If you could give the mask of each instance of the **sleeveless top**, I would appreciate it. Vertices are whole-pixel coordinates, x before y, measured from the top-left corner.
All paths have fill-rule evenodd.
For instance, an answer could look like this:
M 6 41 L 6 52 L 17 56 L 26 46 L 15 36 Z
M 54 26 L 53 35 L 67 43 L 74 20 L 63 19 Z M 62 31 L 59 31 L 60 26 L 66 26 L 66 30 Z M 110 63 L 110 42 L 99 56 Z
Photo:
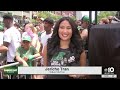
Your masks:
M 48 62 L 48 66 L 80 66 L 79 61 L 80 60 L 76 61 L 75 58 L 76 60 L 75 55 L 73 52 L 72 54 L 69 48 L 67 49 L 62 49 L 60 48 L 59 52 L 55 53 L 55 55 L 53 55 L 53 56 Z M 67 75 L 47 75 L 46 79 L 69 79 L 71 78 Z

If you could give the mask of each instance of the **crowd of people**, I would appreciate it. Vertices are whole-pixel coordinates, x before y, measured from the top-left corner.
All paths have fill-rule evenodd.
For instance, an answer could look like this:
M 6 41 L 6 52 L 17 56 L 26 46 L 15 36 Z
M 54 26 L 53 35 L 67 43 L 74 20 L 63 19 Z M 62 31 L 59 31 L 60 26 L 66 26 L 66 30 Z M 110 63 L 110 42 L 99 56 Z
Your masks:
M 88 16 L 83 16 L 81 20 L 75 21 L 69 17 L 63 17 L 60 19 L 55 23 L 53 19 L 52 18 L 48 18 L 42 19 L 44 18 L 39 18 L 39 22 L 38 24 L 34 24 L 30 22 L 24 23 L 22 29 L 19 24 L 13 21 L 13 16 L 8 14 L 3 16 L 3 21 L 4 25 L 0 25 L 0 57 L 7 57 L 4 64 L 8 64 L 16 62 L 20 62 L 20 66 L 36 66 L 36 62 L 32 60 L 34 59 L 41 56 L 43 57 L 39 60 L 38 66 L 85 66 L 89 65 L 88 57 L 87 56 L 88 52 L 86 52 L 88 49 L 88 43 L 87 45 L 88 37 L 88 28 L 90 24 Z M 84 78 L 87 76 L 85 75 L 33 75 L 32 79 L 63 79 Z M 113 18 L 111 15 L 108 19 L 105 18 L 101 19 L 99 24 L 106 24 L 110 23 Z M 2 62 L 3 58 L 0 58 Z

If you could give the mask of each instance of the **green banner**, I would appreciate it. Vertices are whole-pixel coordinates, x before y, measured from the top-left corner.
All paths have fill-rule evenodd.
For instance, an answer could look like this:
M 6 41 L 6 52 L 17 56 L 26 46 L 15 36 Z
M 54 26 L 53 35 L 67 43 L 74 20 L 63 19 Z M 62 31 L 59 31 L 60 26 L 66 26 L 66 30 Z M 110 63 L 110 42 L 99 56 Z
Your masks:
M 7 75 L 17 75 L 18 73 L 18 66 L 12 66 L 10 67 L 4 68 L 4 74 Z

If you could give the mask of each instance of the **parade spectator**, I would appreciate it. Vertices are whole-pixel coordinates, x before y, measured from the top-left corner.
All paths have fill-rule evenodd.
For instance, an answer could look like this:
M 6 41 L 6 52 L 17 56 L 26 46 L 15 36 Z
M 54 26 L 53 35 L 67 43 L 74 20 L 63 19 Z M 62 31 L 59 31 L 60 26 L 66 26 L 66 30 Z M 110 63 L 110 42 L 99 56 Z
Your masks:
M 86 40 L 88 37 L 88 33 L 89 21 L 89 17 L 87 16 L 83 16 L 81 20 L 81 29 L 82 27 L 80 35 L 83 40 Z
M 37 50 L 39 52 L 40 51 L 40 47 L 41 43 L 40 44 L 39 40 L 37 32 L 37 29 L 32 25 L 34 24 L 30 23 L 25 26 L 25 31 L 22 35 L 22 37 L 26 35 L 29 35 L 32 39 L 31 43 L 33 47 L 34 46 Z
M 41 47 L 42 52 L 41 50 L 42 54 L 43 52 L 44 47 L 47 45 L 47 41 L 50 37 L 51 39 L 51 36 L 53 32 L 52 30 L 54 23 L 53 19 L 49 18 L 46 18 L 44 21 L 44 28 L 45 32 L 42 33 L 40 38 L 39 39 L 42 44 L 42 49 Z M 41 59 L 41 63 L 43 66 L 43 59 Z
M 31 45 L 35 47 L 37 51 L 41 54 L 42 50 L 42 45 L 40 41 L 39 42 L 38 33 L 37 35 L 38 31 L 37 30 L 32 23 L 27 24 L 25 27 L 25 31 L 27 31 L 23 33 L 22 36 L 22 37 L 26 35 L 29 35 L 31 37 L 32 41 L 31 40 Z M 35 62 L 37 61 L 33 62 L 33 65 L 36 65 L 37 62 Z M 38 62 L 40 63 L 40 61 Z M 41 64 L 39 64 L 39 65 L 40 65 Z
M 76 20 L 75 23 L 79 26 L 81 26 L 81 20 Z
M 35 62 L 33 60 L 38 57 L 40 56 L 39 52 L 37 51 L 35 47 L 31 46 L 31 42 L 32 40 L 30 36 L 26 35 L 22 37 L 22 46 L 19 47 L 16 52 L 16 60 L 22 64 L 22 66 L 34 66 L 33 62 Z M 31 78 L 30 75 L 27 75 L 27 79 L 30 79 Z M 34 78 L 34 75 L 31 77 Z
M 113 19 L 113 16 L 108 16 L 109 24 L 111 24 Z
M 46 18 L 44 21 L 44 28 L 45 32 L 43 33 L 42 34 L 40 40 L 43 46 L 43 49 L 46 44 L 47 46 L 47 42 L 48 38 L 51 38 L 52 32 L 52 28 L 54 24 L 54 21 L 50 18 Z
M 109 24 L 109 20 L 106 18 L 102 18 L 99 23 L 100 24 Z
M 45 30 L 44 31 L 44 26 L 43 21 L 44 23 L 44 18 L 37 17 L 39 18 L 37 18 L 38 22 L 38 25 L 36 27 L 38 30 L 38 37 L 42 36 L 41 35 Z
M 9 14 L 7 14 L 3 16 L 3 21 L 4 25 L 7 29 L 4 33 L 3 39 L 4 37 L 3 41 L 3 45 L 7 47 L 8 47 L 7 56 L 7 64 L 14 63 L 15 61 L 15 55 L 16 49 L 20 46 L 21 40 L 21 36 L 19 31 L 14 27 L 13 22 L 13 16 Z
M 17 51 L 16 52 L 16 60 L 21 63 L 24 65 L 22 66 L 34 66 L 32 64 L 32 60 L 35 58 L 39 57 L 40 55 L 38 51 L 37 51 L 35 47 L 31 46 L 31 42 L 32 40 L 30 36 L 26 35 L 22 37 L 22 44 L 23 42 L 22 46 L 18 47 Z

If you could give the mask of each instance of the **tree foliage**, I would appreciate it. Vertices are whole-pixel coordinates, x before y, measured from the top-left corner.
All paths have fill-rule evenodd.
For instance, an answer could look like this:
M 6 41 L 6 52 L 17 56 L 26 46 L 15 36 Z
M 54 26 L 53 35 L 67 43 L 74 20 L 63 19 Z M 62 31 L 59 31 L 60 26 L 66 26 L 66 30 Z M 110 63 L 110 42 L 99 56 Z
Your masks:
M 51 18 L 56 21 L 57 20 L 61 18 L 63 16 L 56 15 L 52 13 L 45 11 L 44 12 L 40 12 L 38 13 L 38 17 L 40 17 L 44 18 L 44 19 L 49 17 L 50 18 Z
M 49 17 L 50 18 L 51 18 L 55 21 L 59 20 L 59 19 L 63 17 L 61 15 L 57 15 L 53 13 L 46 11 L 40 11 L 39 13 L 38 11 L 37 17 L 41 18 L 45 18 L 44 19 Z M 31 22 L 36 23 L 37 23 L 37 20 L 32 19 Z M 76 17 L 74 16 L 70 17 L 74 20 L 76 20 Z
M 103 18 L 107 18 L 109 16 L 115 16 L 116 12 L 117 11 L 100 11 L 98 14 L 97 18 L 98 22 Z

